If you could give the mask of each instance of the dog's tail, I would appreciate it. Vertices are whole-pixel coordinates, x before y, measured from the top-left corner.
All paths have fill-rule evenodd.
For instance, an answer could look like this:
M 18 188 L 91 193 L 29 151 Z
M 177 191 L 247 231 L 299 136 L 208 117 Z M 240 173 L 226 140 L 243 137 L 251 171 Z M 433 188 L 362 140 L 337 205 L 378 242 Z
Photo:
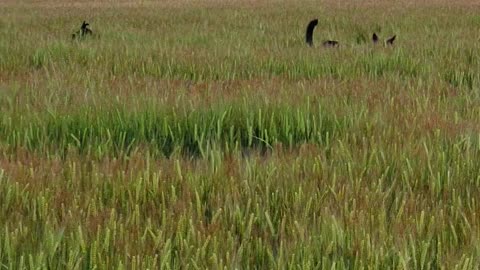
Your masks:
M 318 19 L 313 19 L 315 20 L 310 21 L 308 25 L 307 26 L 306 33 L 306 37 L 305 37 L 307 45 L 311 47 L 312 45 L 313 47 L 313 32 L 318 23 Z

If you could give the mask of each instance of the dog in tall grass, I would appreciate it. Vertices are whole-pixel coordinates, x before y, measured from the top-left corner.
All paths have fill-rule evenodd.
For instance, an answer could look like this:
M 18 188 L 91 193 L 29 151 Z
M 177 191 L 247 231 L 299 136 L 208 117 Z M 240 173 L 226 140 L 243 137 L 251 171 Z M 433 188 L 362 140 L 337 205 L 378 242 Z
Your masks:
M 306 29 L 305 39 L 308 46 L 312 47 L 313 45 L 313 33 L 315 28 L 318 24 L 318 19 L 314 19 L 309 22 Z M 339 46 L 339 42 L 334 40 L 327 40 L 322 43 L 322 45 L 325 47 L 337 47 Z
M 393 46 L 396 39 L 396 35 L 394 35 L 386 40 L 385 41 L 385 46 Z M 379 42 L 379 36 L 375 33 L 373 33 L 372 37 L 372 41 L 375 45 L 376 44 Z
M 88 27 L 89 25 L 90 24 L 85 22 L 87 21 L 83 21 L 82 25 L 81 26 L 80 30 L 79 30 L 73 34 L 72 35 L 72 39 L 77 39 L 84 38 L 88 36 L 92 36 L 93 35 L 93 31 Z

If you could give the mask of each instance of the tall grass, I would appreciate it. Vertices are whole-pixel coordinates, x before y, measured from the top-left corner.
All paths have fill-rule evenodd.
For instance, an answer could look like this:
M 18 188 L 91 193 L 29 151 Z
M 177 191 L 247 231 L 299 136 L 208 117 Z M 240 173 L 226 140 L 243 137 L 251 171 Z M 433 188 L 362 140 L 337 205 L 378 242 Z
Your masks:
M 226 152 L 252 148 L 267 150 L 278 143 L 290 148 L 305 143 L 328 144 L 348 126 L 347 121 L 332 115 L 321 108 L 321 106 L 308 104 L 302 108 L 294 108 L 286 106 L 268 106 L 256 105 L 252 102 L 244 101 L 244 103 L 220 106 L 208 109 L 195 109 L 176 111 L 166 108 L 146 108 L 145 110 L 129 112 L 127 108 L 115 108 L 108 111 L 83 109 L 80 113 L 67 115 L 52 113 L 37 116 L 33 119 L 27 116 L 4 118 L 0 125 L 0 133 L 4 144 L 14 151 L 19 148 L 43 152 L 62 153 L 72 146 L 80 152 L 97 153 L 101 156 L 110 154 L 119 155 L 127 154 L 131 149 L 139 145 L 148 146 L 152 153 L 169 156 L 174 150 L 194 155 L 204 155 L 205 149 L 217 144 Z
M 0 241 L 0 269 L 479 269 L 479 223 L 480 155 L 479 118 L 480 62 L 478 58 L 478 4 L 465 0 L 449 3 L 438 0 L 371 3 L 343 2 L 235 1 L 225 2 L 207 1 L 117 2 L 24 1 L 0 3 Z M 304 45 L 303 32 L 309 20 L 319 17 L 314 49 Z M 83 20 L 88 20 L 96 37 L 77 42 L 70 39 Z M 383 39 L 396 33 L 399 37 L 394 47 L 375 46 L 368 41 L 374 30 Z M 341 40 L 341 47 L 331 50 L 318 46 L 323 39 Z

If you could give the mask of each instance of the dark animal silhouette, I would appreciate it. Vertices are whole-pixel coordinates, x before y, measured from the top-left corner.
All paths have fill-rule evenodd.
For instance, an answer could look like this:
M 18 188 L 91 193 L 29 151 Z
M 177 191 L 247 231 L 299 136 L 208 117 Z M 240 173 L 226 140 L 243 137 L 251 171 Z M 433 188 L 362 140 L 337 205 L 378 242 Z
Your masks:
M 89 24 L 84 21 L 82 24 L 81 29 L 82 35 L 90 35 L 94 33 L 88 28 Z
M 307 24 L 306 35 L 306 42 L 308 46 L 312 47 L 313 45 L 313 32 L 318 23 L 318 19 L 313 19 L 315 20 L 310 21 L 308 25 Z
M 81 26 L 80 30 L 73 34 L 72 35 L 72 39 L 79 37 L 79 38 L 88 36 L 93 34 L 92 30 L 88 28 L 89 24 L 84 21 L 83 22 Z
M 337 47 L 339 46 L 339 42 L 338 41 L 330 40 L 326 40 L 328 41 L 324 41 L 323 44 L 324 47 Z
M 372 40 L 374 44 L 378 43 L 379 38 L 376 33 L 373 33 L 372 38 Z
M 391 46 L 393 45 L 396 38 L 396 35 L 395 35 L 390 38 L 386 40 L 386 44 L 387 46 Z

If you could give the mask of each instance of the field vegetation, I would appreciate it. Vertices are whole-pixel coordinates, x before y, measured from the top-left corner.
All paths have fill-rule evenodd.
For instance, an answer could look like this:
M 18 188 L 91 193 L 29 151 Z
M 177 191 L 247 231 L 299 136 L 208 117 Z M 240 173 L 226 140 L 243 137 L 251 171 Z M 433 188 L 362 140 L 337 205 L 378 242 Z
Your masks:
M 0 2 L 0 269 L 479 269 L 480 261 L 480 4 L 475 1 L 408 0 L 394 1 L 270 1 L 266 0 L 134 1 L 5 0 Z M 304 33 L 308 21 L 319 18 L 312 49 L 305 44 Z M 374 46 L 369 39 L 374 31 L 383 39 L 396 34 L 395 47 Z M 70 38 L 86 19 L 95 35 L 78 41 Z M 322 39 L 340 40 L 340 48 L 321 48 Z

